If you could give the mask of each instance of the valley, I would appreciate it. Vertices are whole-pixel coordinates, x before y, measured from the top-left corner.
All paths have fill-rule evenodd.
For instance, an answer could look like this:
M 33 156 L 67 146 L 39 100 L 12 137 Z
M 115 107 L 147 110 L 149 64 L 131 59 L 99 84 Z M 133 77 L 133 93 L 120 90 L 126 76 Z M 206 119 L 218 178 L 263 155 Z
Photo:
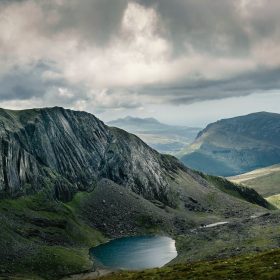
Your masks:
M 2 226 L 0 230 L 0 275 L 5 278 L 18 279 L 58 279 L 69 276 L 92 271 L 93 263 L 89 255 L 90 248 L 116 238 L 151 235 L 172 237 L 175 241 L 178 255 L 171 263 L 177 267 L 186 263 L 190 265 L 197 262 L 231 257 L 279 248 L 279 227 L 280 215 L 278 210 L 253 189 L 231 182 L 224 178 L 208 175 L 188 168 L 173 156 L 161 154 L 151 148 L 136 136 L 117 128 L 108 126 L 94 116 L 88 113 L 55 107 L 17 111 L 0 109 L 1 160 L 0 181 L 0 218 Z M 103 268 L 98 266 L 98 271 Z
M 243 116 L 236 117 L 228 119 L 223 119 L 210 124 L 203 130 L 199 133 L 195 140 L 191 145 L 187 145 L 177 156 L 186 166 L 212 175 L 229 177 L 245 173 L 260 168 L 269 166 L 280 163 L 280 114 L 264 112 L 259 112 Z
M 280 280 L 280 2 L 280 0 L 201 0 L 0 0 L 0 280 Z
M 110 126 L 115 126 L 125 130 L 136 135 L 149 145 L 151 147 L 157 150 L 158 152 L 166 154 L 177 154 L 183 148 L 194 140 L 197 134 L 201 129 L 196 127 L 181 126 L 169 125 L 162 123 L 157 120 L 153 118 L 139 118 L 128 116 L 121 119 L 114 120 L 107 123 Z

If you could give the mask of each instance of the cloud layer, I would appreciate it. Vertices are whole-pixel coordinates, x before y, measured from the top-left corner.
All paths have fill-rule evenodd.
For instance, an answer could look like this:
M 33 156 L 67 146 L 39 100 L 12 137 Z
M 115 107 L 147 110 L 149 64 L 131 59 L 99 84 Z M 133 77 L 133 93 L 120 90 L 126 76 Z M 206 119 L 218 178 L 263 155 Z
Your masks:
M 0 3 L 0 104 L 23 107 L 30 103 L 34 106 L 59 105 L 98 112 L 108 109 L 138 108 L 147 104 L 187 104 L 200 101 L 247 95 L 251 93 L 279 89 L 280 59 L 280 18 L 278 14 L 280 2 L 276 0 L 203 0 L 115 0 L 40 0 L 2 1 Z

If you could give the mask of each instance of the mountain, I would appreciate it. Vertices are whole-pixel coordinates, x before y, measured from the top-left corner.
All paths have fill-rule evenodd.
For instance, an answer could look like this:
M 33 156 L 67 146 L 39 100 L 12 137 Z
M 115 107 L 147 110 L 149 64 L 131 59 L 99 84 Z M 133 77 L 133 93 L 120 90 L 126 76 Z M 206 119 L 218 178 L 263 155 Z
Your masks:
M 249 219 L 253 214 L 266 212 L 274 208 L 255 191 L 232 183 L 222 178 L 205 175 L 187 168 L 171 155 L 162 155 L 147 145 L 136 136 L 117 128 L 107 126 L 91 114 L 55 107 L 17 111 L 0 109 L 0 276 L 28 279 L 58 279 L 63 276 L 93 268 L 88 255 L 89 248 L 111 238 L 152 233 L 171 235 L 175 238 L 183 235 L 202 224 L 217 222 L 223 219 Z
M 259 193 L 264 196 L 267 197 L 277 194 L 280 194 L 280 164 L 276 164 L 271 166 L 254 170 L 246 173 L 231 177 L 228 177 L 229 180 L 235 183 L 241 184 L 254 188 Z
M 254 189 L 263 196 L 271 203 L 279 208 L 280 206 L 280 164 L 276 164 L 278 165 L 273 165 L 268 167 L 257 169 L 250 172 L 231 177 L 228 177 L 229 180 L 235 183 L 241 184 L 250 187 Z
M 179 156 L 182 162 L 187 166 L 214 175 L 231 176 L 247 172 L 255 169 L 272 165 L 280 162 L 280 115 L 275 113 L 260 112 L 242 116 L 236 117 L 228 119 L 224 119 L 208 125 L 205 129 L 200 132 L 194 142 L 183 150 Z
M 183 126 L 175 126 L 164 124 L 153 118 L 139 118 L 129 116 L 111 121 L 107 123 L 108 125 L 118 127 L 136 135 L 144 141 L 150 146 L 158 151 L 162 153 L 170 154 L 174 154 L 178 152 L 187 144 L 192 142 L 195 138 L 197 134 L 200 130 L 200 128 Z

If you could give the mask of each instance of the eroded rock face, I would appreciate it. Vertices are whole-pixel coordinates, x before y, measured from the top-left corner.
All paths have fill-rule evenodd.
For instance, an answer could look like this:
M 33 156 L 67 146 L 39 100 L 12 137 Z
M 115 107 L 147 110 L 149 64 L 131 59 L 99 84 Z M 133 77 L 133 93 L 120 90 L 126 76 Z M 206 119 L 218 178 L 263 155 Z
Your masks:
M 0 189 L 2 196 L 15 196 L 35 192 L 43 188 L 49 188 L 58 199 L 68 201 L 77 190 L 91 190 L 100 178 L 107 178 L 140 194 L 147 198 L 154 198 L 168 203 L 169 187 L 165 175 L 171 171 L 183 167 L 174 159 L 167 159 L 149 147 L 137 137 L 119 129 L 107 127 L 105 124 L 89 113 L 72 111 L 56 107 L 51 108 L 16 111 L 5 110 L 1 109 L 0 114 L 0 147 L 1 151 L 0 170 Z

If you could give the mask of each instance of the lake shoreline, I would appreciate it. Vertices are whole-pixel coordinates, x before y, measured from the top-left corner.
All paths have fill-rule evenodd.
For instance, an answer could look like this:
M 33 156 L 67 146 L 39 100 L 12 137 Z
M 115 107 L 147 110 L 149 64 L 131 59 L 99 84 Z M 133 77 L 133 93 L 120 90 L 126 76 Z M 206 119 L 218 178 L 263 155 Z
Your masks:
M 166 236 L 147 235 L 145 236 L 136 236 L 120 238 L 99 245 L 90 249 L 91 258 L 95 260 L 95 265 L 97 268 L 101 266 L 112 270 L 124 269 L 127 270 L 139 270 L 163 266 L 169 262 L 177 256 L 177 252 L 174 239 Z

